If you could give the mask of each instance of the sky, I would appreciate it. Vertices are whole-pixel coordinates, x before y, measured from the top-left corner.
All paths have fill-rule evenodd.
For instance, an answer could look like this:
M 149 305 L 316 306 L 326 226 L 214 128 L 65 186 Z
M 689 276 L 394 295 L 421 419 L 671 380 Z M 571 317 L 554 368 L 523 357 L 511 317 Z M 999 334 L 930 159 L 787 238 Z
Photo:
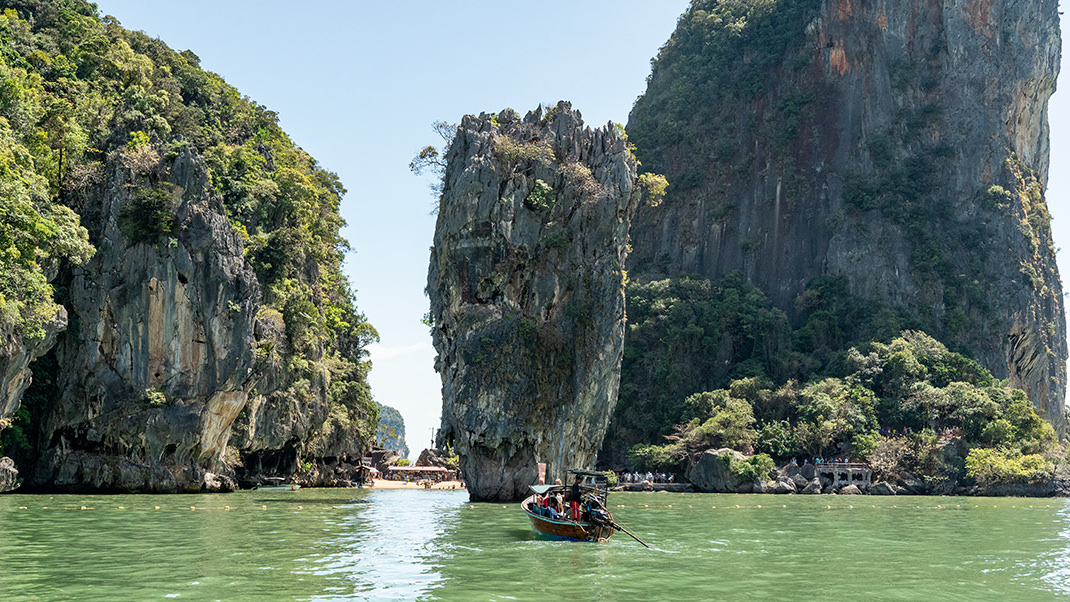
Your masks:
M 351 248 L 344 267 L 356 291 L 357 305 L 380 334 L 380 343 L 372 346 L 370 382 L 375 399 L 402 412 L 412 460 L 430 444 L 440 423 L 441 384 L 433 365 L 435 356 L 428 328 L 419 321 L 429 308 L 424 290 L 435 223 L 430 176 L 416 177 L 407 165 L 421 147 L 442 142 L 430 127 L 436 121 L 458 122 L 463 115 L 513 108 L 520 113 L 567 99 L 594 128 L 612 121 L 624 124 L 634 101 L 644 90 L 651 59 L 671 33 L 690 0 L 543 0 L 537 3 L 502 0 L 320 0 L 304 3 L 269 0 L 97 0 L 100 14 L 114 16 L 124 27 L 161 39 L 175 50 L 193 50 L 204 69 L 215 72 L 246 96 L 276 112 L 283 130 L 326 169 L 337 173 L 348 191 L 340 207 Z M 1048 196 L 1055 240 L 1061 273 L 1070 273 L 1070 91 L 1057 92 L 1050 103 L 1051 161 Z

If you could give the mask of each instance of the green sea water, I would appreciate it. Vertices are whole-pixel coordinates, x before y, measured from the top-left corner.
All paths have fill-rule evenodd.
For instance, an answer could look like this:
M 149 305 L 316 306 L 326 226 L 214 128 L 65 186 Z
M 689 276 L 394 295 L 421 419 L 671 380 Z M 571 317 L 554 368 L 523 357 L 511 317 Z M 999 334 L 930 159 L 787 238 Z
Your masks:
M 648 550 L 621 532 L 604 545 L 538 540 L 516 504 L 469 504 L 466 492 L 394 490 L 303 490 L 295 492 L 240 492 L 229 494 L 156 496 L 0 495 L 0 599 L 6 602 L 186 600 L 206 601 L 477 600 L 1061 600 L 1070 599 L 1070 499 L 724 495 L 612 493 L 609 506 L 618 520 L 653 547 Z

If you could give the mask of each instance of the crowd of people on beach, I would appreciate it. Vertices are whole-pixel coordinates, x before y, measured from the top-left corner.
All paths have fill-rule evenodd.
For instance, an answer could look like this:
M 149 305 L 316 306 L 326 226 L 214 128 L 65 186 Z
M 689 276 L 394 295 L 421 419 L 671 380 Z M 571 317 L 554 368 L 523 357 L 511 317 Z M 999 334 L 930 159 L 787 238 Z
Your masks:
M 676 475 L 671 473 L 658 473 L 648 472 L 644 473 L 636 471 L 637 472 L 623 472 L 617 475 L 620 483 L 640 483 L 644 482 L 657 483 L 676 483 Z

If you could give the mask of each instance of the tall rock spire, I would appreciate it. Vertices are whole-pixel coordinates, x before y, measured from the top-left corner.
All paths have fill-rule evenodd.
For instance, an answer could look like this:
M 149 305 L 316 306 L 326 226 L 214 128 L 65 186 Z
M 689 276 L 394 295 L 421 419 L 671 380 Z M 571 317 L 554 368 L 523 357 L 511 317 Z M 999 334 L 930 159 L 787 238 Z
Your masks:
M 624 137 L 611 125 L 595 130 L 584 127 L 579 112 L 563 101 L 545 113 L 535 110 L 522 119 L 513 111 L 464 118 L 449 150 L 428 279 L 438 369 L 443 383 L 443 420 L 438 443 L 451 445 L 458 454 L 472 500 L 518 501 L 536 480 L 537 462 L 547 462 L 549 478 L 565 478 L 567 469 L 590 467 L 600 446 L 617 396 L 624 329 L 623 271 L 629 222 L 638 202 L 635 160 Z

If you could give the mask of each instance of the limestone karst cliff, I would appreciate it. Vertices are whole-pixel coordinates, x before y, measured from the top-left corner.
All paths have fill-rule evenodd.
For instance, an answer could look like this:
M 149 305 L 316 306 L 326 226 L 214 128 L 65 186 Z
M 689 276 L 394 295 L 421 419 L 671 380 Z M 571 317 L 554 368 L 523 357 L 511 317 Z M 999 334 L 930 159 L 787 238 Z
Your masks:
M 612 125 L 590 130 L 567 102 L 545 111 L 537 110 L 521 118 L 513 111 L 464 117 L 449 149 L 428 278 L 436 362 L 443 384 L 443 416 L 438 447 L 450 445 L 459 456 L 472 500 L 514 501 L 526 495 L 527 486 L 537 481 L 537 462 L 547 463 L 549 479 L 566 478 L 567 469 L 590 467 L 601 444 L 618 388 L 624 324 L 623 271 L 629 222 L 637 204 L 636 165 L 626 141 Z
M 254 371 L 254 317 L 262 298 L 257 278 L 243 256 L 241 239 L 224 216 L 220 198 L 211 196 L 205 165 L 187 151 L 168 161 L 163 159 L 130 169 L 122 160 L 110 165 L 112 173 L 83 200 L 105 219 L 89 220 L 92 239 L 99 241 L 94 259 L 71 274 L 66 284 L 72 322 L 55 348 L 55 398 L 48 408 L 39 408 L 42 445 L 30 484 L 39 486 L 168 491 L 202 484 L 202 460 L 218 465 L 229 442 L 230 425 L 246 405 Z M 138 193 L 164 182 L 175 202 L 173 238 L 161 245 L 156 239 L 134 241 L 122 229 L 123 208 L 137 203 Z
M 1047 103 L 1059 72 L 1060 44 L 1057 3 L 1052 0 L 903 1 L 805 0 L 721 2 L 695 0 L 655 61 L 648 88 L 633 109 L 627 129 L 644 167 L 666 174 L 672 186 L 661 206 L 641 208 L 634 221 L 629 270 L 637 279 L 696 274 L 715 280 L 737 271 L 797 323 L 807 320 L 814 295 L 807 288 L 818 278 L 844 278 L 846 294 L 905 312 L 918 327 L 977 359 L 995 375 L 1022 389 L 1056 426 L 1063 423 L 1067 349 L 1062 294 L 1044 196 L 1048 165 Z
M 0 186 L 18 211 L 0 216 L 0 240 L 37 241 L 17 256 L 31 261 L 0 263 L 0 367 L 9 378 L 0 398 L 0 445 L 17 463 L 23 486 L 36 489 L 165 492 L 229 488 L 280 475 L 310 485 L 331 485 L 343 480 L 374 436 L 379 414 L 368 389 L 365 347 L 378 336 L 357 310 L 341 264 L 346 245 L 337 208 L 345 191 L 335 175 L 321 168 L 280 130 L 276 114 L 242 96 L 218 76 L 202 70 L 193 52 L 175 52 L 160 40 L 126 30 L 83 0 L 0 1 L 0 71 L 6 82 L 0 105 Z M 14 281 L 33 283 L 39 296 L 11 301 Z

